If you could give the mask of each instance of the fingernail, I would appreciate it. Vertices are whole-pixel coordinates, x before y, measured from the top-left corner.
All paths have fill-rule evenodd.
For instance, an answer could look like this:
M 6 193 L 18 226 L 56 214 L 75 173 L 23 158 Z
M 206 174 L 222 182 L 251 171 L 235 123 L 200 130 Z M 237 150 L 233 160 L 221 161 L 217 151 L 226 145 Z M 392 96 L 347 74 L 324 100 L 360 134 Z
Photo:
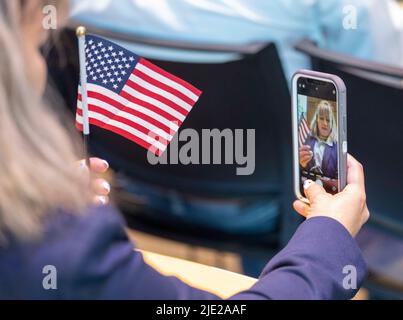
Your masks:
M 105 190 L 109 193 L 111 189 L 110 184 L 107 182 L 105 180 L 102 184 L 102 186 L 104 189 Z
M 84 170 L 86 167 L 86 165 L 85 160 L 81 160 L 83 161 L 80 161 L 79 168 L 80 170 Z
M 99 196 L 98 198 L 99 202 L 103 205 L 106 205 L 108 202 L 108 198 L 105 196 Z
M 103 160 L 103 162 L 107 170 L 109 167 L 109 163 L 105 160 Z
M 305 180 L 303 184 L 303 188 L 306 190 L 307 189 L 314 183 L 313 181 L 308 179 L 309 180 Z

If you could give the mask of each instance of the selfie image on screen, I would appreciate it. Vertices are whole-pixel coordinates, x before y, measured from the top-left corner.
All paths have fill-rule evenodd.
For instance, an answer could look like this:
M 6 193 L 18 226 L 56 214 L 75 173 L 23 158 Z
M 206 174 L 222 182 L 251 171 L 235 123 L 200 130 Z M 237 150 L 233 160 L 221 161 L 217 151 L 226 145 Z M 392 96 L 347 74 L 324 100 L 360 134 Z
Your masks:
M 302 185 L 306 179 L 310 179 L 323 186 L 327 192 L 334 194 L 338 191 L 338 145 L 337 115 L 336 98 L 332 100 L 298 94 L 298 150 L 300 174 L 301 194 L 304 195 Z

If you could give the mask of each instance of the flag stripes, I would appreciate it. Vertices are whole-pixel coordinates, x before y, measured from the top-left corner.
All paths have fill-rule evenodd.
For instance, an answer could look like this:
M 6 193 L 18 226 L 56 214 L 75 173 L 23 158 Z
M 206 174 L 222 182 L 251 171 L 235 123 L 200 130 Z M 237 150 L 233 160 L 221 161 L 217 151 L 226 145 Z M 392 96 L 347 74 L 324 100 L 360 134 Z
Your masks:
M 300 145 L 304 145 L 306 140 L 310 133 L 310 130 L 306 119 L 305 116 L 303 116 L 300 121 L 299 128 L 299 143 Z
M 109 41 L 91 35 L 86 49 L 87 59 L 87 72 L 88 76 L 87 87 L 89 118 L 90 124 L 109 130 L 123 136 L 128 139 L 159 155 L 163 153 L 174 136 L 201 95 L 201 91 L 179 78 L 154 65 L 145 59 L 141 58 Z M 76 123 L 78 129 L 82 130 L 83 119 L 81 89 L 79 85 L 78 93 Z

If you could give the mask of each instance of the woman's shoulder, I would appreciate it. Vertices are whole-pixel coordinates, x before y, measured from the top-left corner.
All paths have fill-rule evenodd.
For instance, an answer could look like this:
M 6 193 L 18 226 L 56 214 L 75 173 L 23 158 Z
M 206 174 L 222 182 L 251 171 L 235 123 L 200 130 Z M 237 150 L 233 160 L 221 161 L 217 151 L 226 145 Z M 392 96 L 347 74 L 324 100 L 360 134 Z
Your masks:
M 62 211 L 59 212 L 50 217 L 46 222 L 44 236 L 41 242 L 59 243 L 60 246 L 72 246 L 73 248 L 78 246 L 82 247 L 95 241 L 99 241 L 101 235 L 104 239 L 112 234 L 124 234 L 125 223 L 123 218 L 116 208 L 112 206 L 94 206 L 88 208 L 81 213 L 74 213 Z
M 119 212 L 113 206 L 104 206 L 87 208 L 83 213 L 73 213 L 61 211 L 51 216 L 45 223 L 43 236 L 37 241 L 18 245 L 22 250 L 33 253 L 32 258 L 38 262 L 53 261 L 67 274 L 76 271 L 84 262 L 92 259 L 106 248 L 117 239 L 127 241 L 127 236 L 125 230 L 125 223 Z M 66 261 L 66 254 L 69 258 Z
M 84 259 L 85 255 L 97 248 L 107 245 L 106 239 L 119 238 L 123 238 L 127 237 L 125 231 L 125 223 L 119 212 L 112 206 L 92 207 L 88 208 L 81 213 L 73 213 L 64 211 L 60 211 L 50 216 L 45 222 L 43 236 L 37 241 L 24 245 L 33 249 L 38 253 L 38 257 L 45 257 L 57 260 L 65 261 L 65 253 L 69 252 L 75 255 L 69 257 L 70 265 L 73 265 L 76 260 Z
M 39 289 L 37 284 L 42 282 L 46 274 L 42 273 L 45 267 L 50 266 L 57 270 L 58 286 L 63 287 L 70 288 L 75 279 L 79 278 L 81 273 L 86 266 L 105 264 L 105 252 L 109 252 L 112 245 L 118 243 L 125 243 L 128 250 L 132 250 L 133 246 L 128 240 L 125 230 L 125 224 L 123 219 L 115 208 L 110 206 L 103 207 L 91 207 L 80 213 L 69 213 L 61 210 L 50 215 L 44 223 L 43 235 L 36 240 L 21 242 L 14 241 L 0 251 L 0 267 L 4 272 L 0 276 L 0 282 L 7 281 L 11 283 L 16 281 L 24 274 L 24 279 L 23 289 L 27 298 L 36 297 L 47 297 L 48 293 Z M 9 268 L 12 261 L 14 266 Z M 14 261 L 19 261 L 16 266 Z
M 338 145 L 337 141 L 333 141 L 331 145 L 329 145 L 327 146 L 333 150 L 337 150 Z
M 58 233 L 63 230 L 67 232 L 67 229 L 75 228 L 85 226 L 95 227 L 101 225 L 105 222 L 123 223 L 123 220 L 114 206 L 91 206 L 82 210 L 82 212 L 72 212 L 60 209 L 48 215 L 46 219 L 44 220 L 45 236 L 49 236 L 56 232 Z

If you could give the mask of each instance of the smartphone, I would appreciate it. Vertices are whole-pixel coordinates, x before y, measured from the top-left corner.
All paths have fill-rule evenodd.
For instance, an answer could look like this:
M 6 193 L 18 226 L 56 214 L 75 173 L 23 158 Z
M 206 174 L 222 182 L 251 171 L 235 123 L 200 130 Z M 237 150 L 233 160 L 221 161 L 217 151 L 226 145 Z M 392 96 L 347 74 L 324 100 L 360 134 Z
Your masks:
M 342 79 L 335 75 L 306 70 L 300 70 L 294 74 L 292 81 L 292 105 L 294 176 L 294 189 L 296 197 L 304 202 L 309 203 L 305 196 L 303 186 L 304 182 L 309 179 L 324 187 L 327 192 L 335 194 L 343 190 L 346 185 L 347 167 L 347 136 L 346 87 Z

